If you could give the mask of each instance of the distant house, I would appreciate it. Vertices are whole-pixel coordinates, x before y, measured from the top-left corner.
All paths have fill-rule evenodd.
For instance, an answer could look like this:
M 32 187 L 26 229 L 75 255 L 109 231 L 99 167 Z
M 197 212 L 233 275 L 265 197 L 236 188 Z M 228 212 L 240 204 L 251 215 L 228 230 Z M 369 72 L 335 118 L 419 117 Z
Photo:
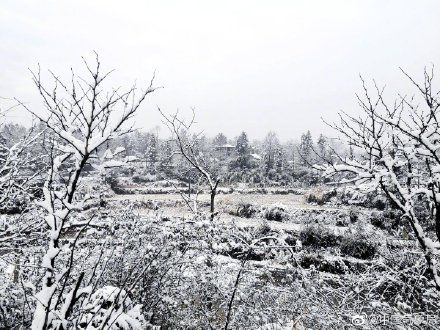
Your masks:
M 235 151 L 236 147 L 234 145 L 228 144 L 223 144 L 225 145 L 216 146 L 215 149 L 219 154 L 224 156 L 228 156 L 232 155 Z
M 123 147 L 118 147 L 114 150 L 113 155 L 115 156 L 117 155 L 121 157 L 125 157 L 127 153 L 126 154 L 126 149 Z
M 145 163 L 145 161 L 138 157 L 133 155 L 132 155 L 124 157 L 124 161 L 128 164 L 133 164 L 131 165 L 137 164 L 141 165 Z
M 112 160 L 114 158 L 113 153 L 110 149 L 106 149 L 106 150 L 103 155 L 101 159 L 102 159 L 102 161 Z

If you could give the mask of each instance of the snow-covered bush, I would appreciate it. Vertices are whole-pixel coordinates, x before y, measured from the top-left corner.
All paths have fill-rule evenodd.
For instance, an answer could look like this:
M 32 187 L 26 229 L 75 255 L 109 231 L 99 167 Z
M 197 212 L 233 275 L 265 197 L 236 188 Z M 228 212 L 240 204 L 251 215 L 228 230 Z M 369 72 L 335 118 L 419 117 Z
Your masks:
M 234 215 L 241 217 L 247 218 L 251 218 L 255 216 L 259 211 L 259 208 L 254 205 L 250 203 L 239 203 L 239 204 L 235 213 L 234 211 Z
M 351 224 L 356 223 L 359 219 L 360 213 L 357 211 L 353 209 L 350 209 L 349 214 L 349 219 Z
M 338 246 L 341 241 L 341 236 L 337 235 L 330 229 L 317 225 L 312 225 L 306 227 L 300 232 L 299 237 L 303 245 L 307 246 L 318 247 L 331 247 Z
M 284 221 L 289 219 L 289 214 L 286 207 L 284 205 L 280 204 L 275 204 L 264 209 L 263 213 L 263 217 L 268 220 L 273 221 L 280 221 L 278 222 Z
M 335 197 L 337 194 L 336 190 L 332 190 L 328 191 L 316 191 L 312 192 L 305 196 L 308 203 L 314 203 L 318 205 L 323 205 L 331 201 L 333 197 Z
M 370 223 L 374 226 L 381 229 L 386 229 L 389 225 L 389 219 L 386 219 L 383 215 L 383 213 L 377 211 L 373 211 L 370 216 Z
M 361 259 L 371 259 L 375 256 L 377 249 L 377 244 L 359 234 L 352 235 L 344 236 L 341 240 L 340 244 L 341 254 L 346 255 Z
M 133 181 L 134 182 L 140 184 L 148 183 L 157 181 L 157 175 L 155 175 L 147 173 L 148 174 L 142 175 L 133 175 L 132 179 Z
M 83 312 L 79 319 L 72 321 L 78 329 L 86 329 L 90 330 L 95 329 L 123 330 L 127 329 L 136 330 L 147 329 L 147 322 L 142 314 L 142 306 L 138 304 L 134 305 L 125 290 L 111 286 L 106 286 L 96 290 L 82 305 Z
M 307 253 L 302 255 L 299 261 L 301 267 L 312 270 L 315 269 L 321 272 L 329 273 L 334 274 L 343 274 L 348 273 L 348 267 L 344 264 L 343 260 L 337 258 L 329 259 L 324 258 L 322 255 L 310 253 Z
M 342 189 L 338 190 L 338 196 L 337 200 L 346 205 L 353 205 L 368 208 L 373 208 L 379 210 L 383 210 L 387 208 L 391 208 L 392 206 L 387 198 L 381 190 L 375 189 L 371 191 L 361 192 L 353 186 L 349 186 Z

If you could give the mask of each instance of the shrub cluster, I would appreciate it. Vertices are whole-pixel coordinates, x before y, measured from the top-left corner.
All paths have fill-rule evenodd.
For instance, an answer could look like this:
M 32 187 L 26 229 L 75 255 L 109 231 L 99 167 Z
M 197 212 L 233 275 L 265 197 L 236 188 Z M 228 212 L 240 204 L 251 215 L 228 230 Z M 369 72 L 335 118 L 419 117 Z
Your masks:
M 272 221 L 278 221 L 280 222 L 288 219 L 289 217 L 288 212 L 287 212 L 285 207 L 281 205 L 274 205 L 270 207 L 265 209 L 263 215 L 265 219 Z
M 308 203 L 315 203 L 319 205 L 323 205 L 331 201 L 331 199 L 337 195 L 337 191 L 336 190 L 332 190 L 330 191 L 329 191 L 321 193 L 312 193 L 308 194 L 306 198 Z
M 305 228 L 301 231 L 299 236 L 301 241 L 304 246 L 321 247 L 325 248 L 330 247 L 338 246 L 341 240 L 340 236 L 335 234 L 330 230 L 321 226 L 313 225 Z
M 352 235 L 350 236 L 346 236 L 342 239 L 340 247 L 342 254 L 360 259 L 373 259 L 377 251 L 377 247 L 375 243 L 359 235 Z
M 240 203 L 238 206 L 236 211 L 234 215 L 241 217 L 248 218 L 254 217 L 259 211 L 259 210 L 255 205 L 248 203 Z

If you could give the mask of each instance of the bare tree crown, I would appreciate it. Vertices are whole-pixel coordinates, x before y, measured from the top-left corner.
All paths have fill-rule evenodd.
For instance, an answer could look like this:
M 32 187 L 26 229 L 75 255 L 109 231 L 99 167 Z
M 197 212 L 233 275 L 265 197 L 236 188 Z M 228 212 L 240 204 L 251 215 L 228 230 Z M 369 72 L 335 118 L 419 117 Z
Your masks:
M 343 183 L 354 182 L 361 191 L 366 192 L 381 189 L 392 203 L 403 213 L 403 217 L 408 220 L 423 251 L 434 278 L 436 287 L 440 290 L 440 277 L 438 273 L 436 256 L 440 247 L 440 130 L 438 118 L 440 105 L 439 92 L 433 91 L 434 70 L 425 70 L 423 83 L 419 84 L 404 71 L 402 71 L 419 93 L 410 97 L 399 94 L 397 100 L 391 105 L 384 100 L 384 88 L 380 88 L 374 82 L 374 97 L 368 90 L 365 82 L 361 77 L 364 93 L 363 97 L 356 95 L 364 116 L 355 117 L 344 113 L 340 114 L 340 123 L 331 125 L 335 129 L 344 137 L 350 145 L 358 149 L 357 158 L 338 156 L 334 162 L 318 167 L 323 170 L 326 177 L 333 177 L 339 172 L 351 174 L 339 182 Z M 415 211 L 420 199 L 426 201 L 431 215 L 431 220 L 435 225 L 436 241 L 428 234 L 421 224 L 421 217 Z

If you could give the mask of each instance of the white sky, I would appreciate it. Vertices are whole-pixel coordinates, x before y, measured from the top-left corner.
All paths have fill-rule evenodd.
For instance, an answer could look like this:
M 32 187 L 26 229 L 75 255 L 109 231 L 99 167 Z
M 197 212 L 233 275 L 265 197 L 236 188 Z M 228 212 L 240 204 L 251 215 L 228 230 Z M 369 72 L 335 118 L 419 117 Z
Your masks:
M 41 103 L 31 82 L 28 67 L 35 68 L 37 63 L 60 74 L 68 74 L 70 67 L 80 67 L 80 56 L 90 57 L 93 49 L 99 52 L 104 67 L 118 69 L 113 77 L 116 85 L 127 85 L 135 79 L 140 83 L 148 81 L 153 71 L 157 70 L 156 84 L 165 87 L 148 100 L 137 116 L 136 125 L 148 129 L 161 124 L 156 105 L 171 113 L 178 108 L 185 112 L 191 107 L 196 108 L 199 125 L 210 136 L 222 131 L 232 138 L 244 129 L 251 138 L 261 138 L 270 130 L 276 131 L 282 139 L 296 138 L 309 128 L 315 136 L 321 131 L 332 132 L 321 121 L 321 116 L 332 122 L 339 110 L 357 111 L 354 93 L 360 91 L 359 72 L 367 79 L 375 78 L 379 84 L 387 83 L 390 94 L 409 85 L 397 68 L 401 66 L 420 79 L 424 65 L 439 64 L 440 46 L 440 1 L 384 1 L 334 1 L 261 1 L 257 0 L 213 1 L 208 0 L 194 1 L 161 0 L 151 1 L 36 1 L 2 0 L 0 6 L 0 97 L 19 97 L 35 109 L 41 108 Z M 16 120 L 23 120 L 24 113 L 16 113 Z

